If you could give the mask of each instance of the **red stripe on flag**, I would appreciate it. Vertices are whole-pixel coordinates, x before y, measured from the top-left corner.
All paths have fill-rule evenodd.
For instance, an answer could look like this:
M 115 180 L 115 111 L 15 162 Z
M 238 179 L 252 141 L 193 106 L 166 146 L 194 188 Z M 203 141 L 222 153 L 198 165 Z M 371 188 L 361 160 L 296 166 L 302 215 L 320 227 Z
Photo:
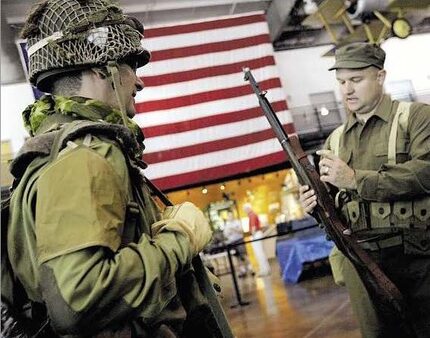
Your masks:
M 204 78 L 236 73 L 242 71 L 242 67 L 247 67 L 254 70 L 260 68 L 271 65 L 275 65 L 275 61 L 272 55 L 269 55 L 261 58 L 246 60 L 240 62 L 216 66 L 208 67 L 173 73 L 169 73 L 161 75 L 147 76 L 141 77 L 145 84 L 145 86 L 151 87 L 169 84 L 194 80 Z
M 182 158 L 199 155 L 216 151 L 229 149 L 268 140 L 274 137 L 274 133 L 272 129 L 267 129 L 265 130 L 248 134 L 214 141 L 206 142 L 184 147 L 144 154 L 143 158 L 146 163 L 158 163 Z M 284 130 L 289 134 L 296 132 L 292 123 L 284 124 Z
M 171 59 L 187 57 L 192 56 L 233 50 L 236 49 L 254 46 L 266 43 L 270 43 L 270 38 L 268 34 L 262 34 L 255 36 L 231 40 L 204 44 L 202 45 L 188 46 L 182 47 L 163 50 L 153 51 L 151 53 L 151 61 L 153 62 Z
M 264 14 L 256 14 L 254 15 L 225 19 L 221 19 L 196 23 L 180 25 L 181 24 L 166 27 L 154 28 L 145 29 L 144 38 L 150 38 L 170 35 L 174 35 L 187 33 L 191 33 L 208 30 L 232 27 L 254 23 L 259 22 L 265 22 L 265 18 Z
M 262 116 L 261 109 L 260 107 L 253 108 L 230 112 L 222 113 L 224 114 L 214 115 L 175 123 L 153 126 L 155 127 L 142 128 L 144 134 L 147 138 L 178 133 L 184 132 L 192 130 L 235 122 L 257 117 Z M 283 111 L 287 109 L 287 105 L 285 100 L 272 103 L 272 106 L 275 112 Z
M 240 173 L 241 174 L 287 161 L 287 157 L 283 150 L 275 153 L 255 158 L 249 160 L 241 161 L 226 165 L 196 171 L 157 179 L 154 179 L 154 184 L 163 190 L 174 188 L 179 188 L 191 184 L 209 182 L 213 180 L 235 175 Z
M 142 113 L 175 108 L 192 105 L 213 101 L 237 97 L 253 93 L 252 88 L 247 84 L 242 86 L 210 91 L 188 95 L 165 99 L 145 102 L 140 103 L 136 103 L 136 112 Z M 260 82 L 260 88 L 263 90 L 274 88 L 282 88 L 281 83 L 279 78 L 273 78 Z

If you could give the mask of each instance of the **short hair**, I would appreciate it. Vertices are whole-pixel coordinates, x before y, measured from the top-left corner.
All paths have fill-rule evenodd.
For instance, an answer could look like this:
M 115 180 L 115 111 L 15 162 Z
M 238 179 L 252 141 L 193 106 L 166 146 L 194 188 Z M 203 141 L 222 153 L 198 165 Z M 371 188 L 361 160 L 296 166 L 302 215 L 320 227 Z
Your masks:
M 243 206 L 243 210 L 246 212 L 250 211 L 251 209 L 252 211 L 252 205 L 249 203 L 245 203 Z
M 71 96 L 76 95 L 79 91 L 81 87 L 82 83 L 82 79 L 83 71 L 79 70 L 80 71 L 73 71 L 65 73 L 53 78 L 51 82 L 48 87 L 48 92 L 54 95 Z

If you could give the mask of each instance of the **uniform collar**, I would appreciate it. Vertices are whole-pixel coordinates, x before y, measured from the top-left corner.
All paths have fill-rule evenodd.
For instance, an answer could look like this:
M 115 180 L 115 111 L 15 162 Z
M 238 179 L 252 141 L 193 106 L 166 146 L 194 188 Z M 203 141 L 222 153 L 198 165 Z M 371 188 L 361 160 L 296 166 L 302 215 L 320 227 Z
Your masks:
M 392 101 L 389 95 L 384 94 L 380 102 L 377 106 L 373 115 L 378 117 L 387 123 L 388 123 L 390 118 L 391 112 Z M 348 113 L 348 118 L 346 123 L 345 132 L 347 132 L 356 125 L 359 121 L 355 113 L 350 113 L 349 115 Z

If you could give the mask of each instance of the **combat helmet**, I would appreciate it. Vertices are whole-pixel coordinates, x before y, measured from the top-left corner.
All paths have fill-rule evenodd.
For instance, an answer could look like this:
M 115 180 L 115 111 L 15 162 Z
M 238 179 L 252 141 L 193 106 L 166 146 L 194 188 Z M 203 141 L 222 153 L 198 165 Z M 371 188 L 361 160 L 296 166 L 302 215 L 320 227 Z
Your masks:
M 150 60 L 150 53 L 142 47 L 141 40 L 144 31 L 143 26 L 137 19 L 124 15 L 118 4 L 112 0 L 46 0 L 36 5 L 29 16 L 23 30 L 22 35 L 28 41 L 29 67 L 29 79 L 31 83 L 43 91 L 47 90 L 48 79 L 65 72 L 117 63 L 121 61 L 131 61 L 138 67 L 145 65 Z

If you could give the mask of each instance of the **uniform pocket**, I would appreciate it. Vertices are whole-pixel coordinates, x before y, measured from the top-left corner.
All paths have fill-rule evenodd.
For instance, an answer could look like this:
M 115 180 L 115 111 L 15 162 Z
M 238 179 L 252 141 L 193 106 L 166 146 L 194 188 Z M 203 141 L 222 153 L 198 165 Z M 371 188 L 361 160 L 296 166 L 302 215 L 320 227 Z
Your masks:
M 388 143 L 386 142 L 380 142 L 373 145 L 372 146 L 373 152 L 375 156 L 380 157 L 387 157 L 388 151 Z
M 404 253 L 411 255 L 430 256 L 430 231 L 420 230 L 416 230 L 412 231 L 405 231 L 404 236 Z
M 368 168 L 371 169 L 376 170 L 387 163 L 388 161 L 388 142 L 380 142 L 370 146 L 370 150 L 373 154 L 374 155 L 371 162 L 372 168 Z
M 359 219 L 360 215 L 359 201 L 352 201 L 347 203 L 347 207 L 349 219 L 353 226 L 354 225 L 355 225 Z
M 402 137 L 401 137 L 397 139 L 396 150 L 396 163 L 403 163 L 409 160 L 409 139 Z

